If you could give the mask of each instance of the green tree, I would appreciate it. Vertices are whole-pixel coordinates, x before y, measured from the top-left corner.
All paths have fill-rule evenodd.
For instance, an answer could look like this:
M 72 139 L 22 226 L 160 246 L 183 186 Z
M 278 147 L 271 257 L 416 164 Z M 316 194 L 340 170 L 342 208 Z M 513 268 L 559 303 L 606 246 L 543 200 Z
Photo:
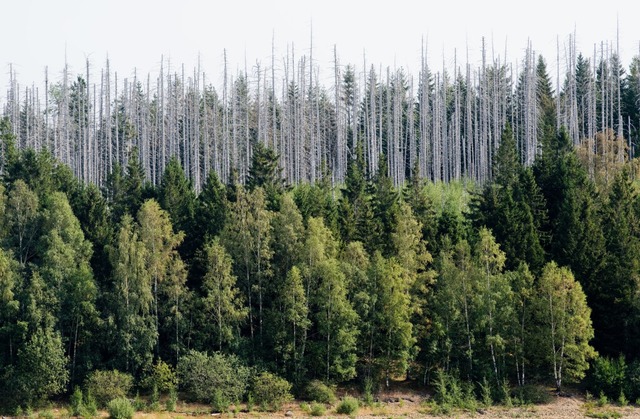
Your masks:
M 126 213 L 122 220 L 119 232 L 113 246 L 108 249 L 113 269 L 114 291 L 113 295 L 114 315 L 111 326 L 114 342 L 116 358 L 124 371 L 135 373 L 142 367 L 151 363 L 153 351 L 157 344 L 158 337 L 153 308 L 154 301 L 151 274 L 147 266 L 147 249 L 145 245 L 140 239 L 140 235 L 131 216 Z
M 374 323 L 373 352 L 388 389 L 390 378 L 404 375 L 406 371 L 413 354 L 416 340 L 413 334 L 411 319 L 411 289 L 416 276 L 410 274 L 400 263 L 393 259 L 387 260 L 377 251 L 372 261 L 370 274 L 375 285 L 376 301 L 376 308 L 374 316 Z
M 282 278 L 287 275 L 292 267 L 300 263 L 302 257 L 303 251 L 304 228 L 302 216 L 291 194 L 287 193 L 282 196 L 280 207 L 279 211 L 275 213 L 272 220 L 273 238 L 273 259 L 274 273 L 276 278 Z
M 554 99 L 554 92 L 552 86 L 551 80 L 547 71 L 546 63 L 542 55 L 539 55 L 536 70 L 536 96 L 537 100 L 539 117 L 538 124 L 538 140 L 541 145 L 543 150 L 553 143 L 557 130 L 557 120 L 556 103 Z
M 362 146 L 358 146 L 356 150 L 356 157 L 349 160 L 347 166 L 347 170 L 344 188 L 341 191 L 341 196 L 339 204 L 339 219 L 340 231 L 342 240 L 346 242 L 353 241 L 360 241 L 368 246 L 374 246 L 370 239 L 370 235 L 373 230 L 373 211 L 370 194 L 367 191 L 367 182 L 365 172 L 365 166 Z
M 97 290 L 90 264 L 92 252 L 91 244 L 84 236 L 78 220 L 73 213 L 66 197 L 62 192 L 54 192 L 48 197 L 42 216 L 42 228 L 45 233 L 40 240 L 41 256 L 39 271 L 48 288 L 54 297 L 55 302 L 49 309 L 58 321 L 58 328 L 61 332 L 63 341 L 69 348 L 68 353 L 71 359 L 71 379 L 74 380 L 77 365 L 91 364 L 92 352 L 87 344 L 92 341 L 92 336 L 99 319 L 95 305 Z
M 210 170 L 200 193 L 197 198 L 195 213 L 195 224 L 198 226 L 200 233 L 192 235 L 192 239 L 204 241 L 208 240 L 216 236 L 223 230 L 228 213 L 228 203 L 226 199 L 226 194 L 225 187 L 220 181 L 215 171 Z
M 597 279 L 586 284 L 585 289 L 593 312 L 594 326 L 596 333 L 594 345 L 599 351 L 611 356 L 617 355 L 619 350 L 632 357 L 640 341 L 637 336 L 640 314 L 637 298 L 640 287 L 640 230 L 638 226 L 638 197 L 632 185 L 627 168 L 617 174 L 612 184 L 608 199 L 603 208 L 602 222 L 606 251 L 602 270 Z
M 252 161 L 247 180 L 247 189 L 251 191 L 258 187 L 263 188 L 267 202 L 267 208 L 270 210 L 277 210 L 280 197 L 284 190 L 284 180 L 282 176 L 282 171 L 279 165 L 279 156 L 273 149 L 259 142 L 253 146 Z
M 425 185 L 423 179 L 418 176 L 416 167 L 413 174 L 403 190 L 403 199 L 411 208 L 416 219 L 422 225 L 422 239 L 431 246 L 431 251 L 435 250 L 436 238 L 438 223 L 437 212 L 436 214 L 434 203 L 425 191 Z
M 281 364 L 280 368 L 286 376 L 291 377 L 294 383 L 300 383 L 303 377 L 304 355 L 307 333 L 311 323 L 308 317 L 309 311 L 309 305 L 301 271 L 297 266 L 293 266 L 276 290 L 273 313 L 273 344 L 276 357 L 276 364 Z
M 474 326 L 474 310 L 476 291 L 475 280 L 478 276 L 473 274 L 473 263 L 469 244 L 463 240 L 453 247 L 449 246 L 442 250 L 437 262 L 437 270 L 439 274 L 430 306 L 432 323 L 429 345 L 433 347 L 431 351 L 435 352 L 435 363 L 446 371 L 450 370 L 455 364 L 459 366 L 461 376 L 473 377 L 475 364 L 477 333 Z
M 551 370 L 556 387 L 560 390 L 564 381 L 576 381 L 584 378 L 590 360 L 596 356 L 595 350 L 590 346 L 589 341 L 593 338 L 594 334 L 590 316 L 591 311 L 586 302 L 586 297 L 579 282 L 575 281 L 572 273 L 568 268 L 560 267 L 553 261 L 545 266 L 536 286 L 536 295 L 534 300 L 535 312 L 535 319 L 538 329 L 536 333 L 536 346 L 540 351 L 540 356 L 545 366 Z
M 323 221 L 312 217 L 308 221 L 307 236 L 305 241 L 306 287 L 307 296 L 310 306 L 309 314 L 313 322 L 311 333 L 315 338 L 310 344 L 312 348 L 310 355 L 307 359 L 309 369 L 329 381 L 342 381 L 355 377 L 357 330 L 357 315 L 347 297 L 346 278 L 337 259 L 338 245 L 329 229 L 324 225 Z
M 534 297 L 534 277 L 529 270 L 526 264 L 522 263 L 517 270 L 505 273 L 510 277 L 511 289 L 513 293 L 513 320 L 511 324 L 512 328 L 510 335 L 513 346 L 513 355 L 514 359 L 518 385 L 523 386 L 527 383 L 526 378 L 529 374 L 528 369 L 530 365 L 532 351 L 531 346 L 532 336 L 532 318 L 533 316 L 532 301 Z
M 66 365 L 68 360 L 65 356 L 62 342 L 59 334 L 49 328 L 38 328 L 18 351 L 17 356 L 17 362 L 14 369 L 10 372 L 9 383 L 15 398 L 20 405 L 32 406 L 34 402 L 46 401 L 50 397 L 64 392 L 69 379 L 69 373 Z
M 15 343 L 18 338 L 17 334 L 19 330 L 17 323 L 20 306 L 20 303 L 16 296 L 17 288 L 21 281 L 18 271 L 18 265 L 10 253 L 0 249 L 0 342 L 2 342 L 0 349 L 0 377 L 3 376 L 4 367 L 13 363 L 15 356 Z
M 479 273 L 479 278 L 477 286 L 479 300 L 477 304 L 479 326 L 483 331 L 490 354 L 492 370 L 497 387 L 501 384 L 504 377 L 504 371 L 499 371 L 500 359 L 504 359 L 509 338 L 509 327 L 513 317 L 512 292 L 508 279 L 502 272 L 507 257 L 502 251 L 489 230 L 484 228 L 479 231 L 479 239 L 475 249 L 475 260 Z
M 171 313 L 176 327 L 178 327 L 180 312 L 180 298 L 184 293 L 184 288 L 186 280 L 186 271 L 178 253 L 177 248 L 183 240 L 184 232 L 174 233 L 168 213 L 161 208 L 157 201 L 150 199 L 141 206 L 138 216 L 140 239 L 146 249 L 145 254 L 145 266 L 150 275 L 153 297 L 153 308 L 156 332 L 159 336 L 162 329 L 167 330 L 167 324 L 160 325 L 160 312 L 164 321 L 168 321 Z M 157 342 L 156 353 L 160 354 L 160 338 Z M 179 341 L 175 341 L 176 351 L 179 345 Z M 180 339 L 178 333 L 175 339 Z M 162 295 L 168 297 L 161 299 Z
M 221 234 L 221 243 L 228 251 L 234 262 L 234 272 L 241 281 L 243 291 L 247 297 L 247 302 L 249 321 L 249 329 L 252 345 L 256 344 L 254 337 L 258 336 L 258 349 L 262 350 L 264 341 L 263 328 L 265 297 L 268 293 L 267 287 L 268 281 L 272 276 L 271 261 L 273 254 L 271 247 L 271 221 L 274 213 L 266 209 L 265 192 L 259 187 L 249 193 L 237 184 L 237 200 L 230 205 L 229 217 Z
M 164 171 L 158 191 L 158 202 L 162 208 L 169 214 L 169 218 L 175 231 L 182 231 L 191 235 L 196 236 L 193 225 L 196 202 L 196 197 L 192 187 L 191 182 L 187 178 L 178 159 L 175 156 L 171 158 Z M 183 246 L 182 253 L 186 258 L 190 259 L 196 249 L 191 242 L 185 242 Z
M 373 181 L 372 186 L 373 191 L 372 195 L 373 229 L 369 231 L 370 239 L 363 243 L 368 244 L 370 250 L 375 249 L 381 251 L 384 256 L 388 257 L 393 252 L 393 247 L 391 236 L 396 228 L 395 223 L 397 218 L 399 195 L 398 191 L 394 188 L 392 180 L 388 175 L 388 170 L 385 156 L 381 155 L 379 159 L 378 171 Z
M 6 214 L 6 220 L 8 232 L 7 240 L 9 245 L 14 251 L 18 260 L 23 267 L 34 257 L 35 253 L 37 238 L 39 231 L 39 201 L 38 197 L 28 186 L 25 182 L 19 179 L 13 185 L 8 194 Z
M 492 170 L 493 182 L 503 188 L 513 188 L 517 182 L 521 166 L 511 125 L 508 122 L 502 133 L 500 144 L 494 157 Z
M 92 244 L 93 252 L 91 259 L 91 266 L 95 276 L 96 280 L 105 282 L 111 275 L 107 251 L 108 246 L 113 243 L 115 232 L 108 202 L 95 184 L 90 184 L 81 189 L 78 201 L 72 204 L 74 212 L 78 219 L 83 232 L 86 239 Z
M 233 345 L 234 335 L 238 334 L 239 327 L 246 319 L 248 312 L 237 285 L 237 279 L 232 273 L 232 259 L 216 239 L 206 244 L 202 254 L 204 260 L 205 274 L 202 282 L 203 300 L 204 309 L 213 321 L 212 335 L 214 336 L 213 341 L 220 352 L 224 345 Z

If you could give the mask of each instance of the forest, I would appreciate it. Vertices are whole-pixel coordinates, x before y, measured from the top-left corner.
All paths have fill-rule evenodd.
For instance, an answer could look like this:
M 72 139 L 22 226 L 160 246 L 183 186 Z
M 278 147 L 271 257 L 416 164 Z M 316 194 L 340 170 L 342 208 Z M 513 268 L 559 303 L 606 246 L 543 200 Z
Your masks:
M 627 73 L 613 49 L 603 45 L 588 59 L 569 44 L 563 81 L 554 90 L 545 61 L 529 46 L 520 67 L 483 57 L 482 67 L 433 72 L 425 63 L 416 82 L 405 71 L 339 65 L 336 53 L 333 88 L 323 87 L 311 57 L 288 54 L 277 79 L 274 63 L 229 75 L 226 64 L 219 93 L 198 69 L 190 75 L 162 70 L 152 86 L 150 77 L 119 80 L 106 66 L 95 83 L 87 65 L 87 72 L 72 78 L 65 67 L 60 82 L 45 82 L 44 99 L 38 87 L 22 88 L 12 75 L 0 128 L 0 405 L 10 413 L 52 400 L 92 398 L 103 407 L 121 389 L 149 394 L 165 393 L 218 406 L 260 399 L 268 389 L 302 397 L 312 387 L 354 384 L 370 395 L 402 379 L 420 386 L 459 385 L 500 402 L 513 390 L 541 383 L 560 390 L 567 384 L 582 386 L 613 399 L 640 399 L 640 203 L 636 154 L 640 122 L 640 56 L 632 59 Z

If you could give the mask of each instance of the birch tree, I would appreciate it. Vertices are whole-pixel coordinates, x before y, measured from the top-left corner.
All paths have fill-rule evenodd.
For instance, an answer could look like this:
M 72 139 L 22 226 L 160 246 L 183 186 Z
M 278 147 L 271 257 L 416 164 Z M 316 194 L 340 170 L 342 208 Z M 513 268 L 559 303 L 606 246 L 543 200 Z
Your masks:
M 574 382 L 583 378 L 589 365 L 589 360 L 595 357 L 596 353 L 589 343 L 594 335 L 591 319 L 591 309 L 587 306 L 586 297 L 579 282 L 576 281 L 568 268 L 560 267 L 555 262 L 551 262 L 545 266 L 542 274 L 537 283 L 537 293 L 534 301 L 535 311 L 535 318 L 539 328 L 536 334 L 538 339 L 537 346 L 540 351 L 539 355 L 542 359 L 553 377 L 556 388 L 560 391 L 564 381 Z

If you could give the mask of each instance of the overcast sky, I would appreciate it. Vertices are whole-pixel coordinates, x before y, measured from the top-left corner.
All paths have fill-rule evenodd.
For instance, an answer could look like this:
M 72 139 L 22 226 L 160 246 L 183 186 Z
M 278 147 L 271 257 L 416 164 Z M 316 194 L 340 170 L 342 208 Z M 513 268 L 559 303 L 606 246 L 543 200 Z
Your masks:
M 104 65 L 107 55 L 120 77 L 131 76 L 136 67 L 139 73 L 157 72 L 162 54 L 191 71 L 200 56 L 203 70 L 218 84 L 221 73 L 223 52 L 226 48 L 231 69 L 244 68 L 244 63 L 270 65 L 272 38 L 275 39 L 276 56 L 281 63 L 289 45 L 293 44 L 297 55 L 309 52 L 312 32 L 314 60 L 328 79 L 331 75 L 333 48 L 335 44 L 342 64 L 354 63 L 361 68 L 365 53 L 368 65 L 401 66 L 417 76 L 422 38 L 426 40 L 429 50 L 429 62 L 433 67 L 452 66 L 456 50 L 458 63 L 465 63 L 468 49 L 471 64 L 478 65 L 483 35 L 486 40 L 489 54 L 494 53 L 513 63 L 523 58 L 528 38 L 532 42 L 534 49 L 545 56 L 551 68 L 555 69 L 557 39 L 563 44 L 576 32 L 578 49 L 588 56 L 593 54 L 594 43 L 609 42 L 615 45 L 617 21 L 619 25 L 621 57 L 626 66 L 633 55 L 638 55 L 640 39 L 640 2 L 610 0 L 590 6 L 585 2 L 539 0 L 531 2 L 486 0 L 478 1 L 443 0 L 439 1 L 411 0 L 371 1 L 327 0 L 310 1 L 298 0 L 208 0 L 9 0 L 0 6 L 3 18 L 0 27 L 0 98 L 4 98 L 8 79 L 9 63 L 13 64 L 22 85 L 42 82 L 45 66 L 49 67 L 50 76 L 57 79 L 63 67 L 65 55 L 74 73 L 84 72 L 84 61 L 88 57 L 96 74 Z

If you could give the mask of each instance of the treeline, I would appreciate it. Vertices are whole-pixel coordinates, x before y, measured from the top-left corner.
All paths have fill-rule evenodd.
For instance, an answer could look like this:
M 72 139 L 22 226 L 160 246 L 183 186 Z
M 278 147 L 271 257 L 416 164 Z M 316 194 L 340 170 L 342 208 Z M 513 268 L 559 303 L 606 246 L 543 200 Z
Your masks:
M 291 185 L 318 181 L 329 174 L 333 186 L 344 183 L 348 162 L 361 144 L 367 178 L 375 175 L 380 157 L 386 159 L 390 177 L 396 186 L 402 186 L 416 166 L 420 177 L 435 181 L 470 179 L 479 182 L 491 181 L 491 169 L 504 127 L 509 123 L 513 129 L 520 161 L 530 166 L 541 150 L 540 138 L 565 126 L 573 143 L 600 154 L 599 137 L 618 140 L 628 146 L 630 158 L 635 156 L 640 126 L 640 60 L 635 56 L 626 69 L 612 44 L 603 43 L 582 55 L 572 37 L 562 48 L 557 69 L 548 69 L 545 60 L 529 45 L 514 65 L 489 52 L 483 41 L 481 63 L 471 63 L 455 58 L 452 68 L 431 68 L 425 48 L 418 74 L 365 62 L 360 66 L 341 64 L 336 50 L 333 64 L 328 66 L 313 59 L 313 50 L 300 55 L 292 46 L 284 57 L 272 56 L 269 64 L 260 63 L 233 70 L 225 55 L 220 74 L 208 74 L 200 68 L 190 70 L 161 59 L 158 74 L 120 75 L 111 69 L 108 59 L 100 70 L 87 61 L 86 70 L 63 67 L 55 78 L 45 69 L 44 85 L 20 84 L 13 68 L 2 113 L 9 118 L 20 148 L 48 149 L 57 160 L 69 165 L 77 178 L 103 186 L 117 165 L 126 166 L 131 150 L 136 150 L 146 178 L 158 187 L 170 159 L 176 155 L 196 191 L 200 191 L 212 169 L 225 184 L 236 170 L 240 184 L 247 182 L 254 147 L 258 142 L 277 151 L 283 178 Z M 622 159 L 625 154 L 613 152 L 611 158 Z
M 627 385 L 640 377 L 637 349 L 640 338 L 639 274 L 640 202 L 634 182 L 637 165 L 576 149 L 565 129 L 543 140 L 544 148 L 533 166 L 523 166 L 510 125 L 503 131 L 492 169 L 493 182 L 477 187 L 473 182 L 442 184 L 423 180 L 416 172 L 400 187 L 396 187 L 383 157 L 374 176 L 368 176 L 362 142 L 347 166 L 345 183 L 335 188 L 327 178 L 286 188 L 276 152 L 256 142 L 246 182 L 223 183 L 212 169 L 198 195 L 176 157 L 169 161 L 157 186 L 150 183 L 134 149 L 125 168 L 116 167 L 101 189 L 74 176 L 70 168 L 45 151 L 18 149 L 8 121 L 4 119 L 0 131 L 4 148 L 0 194 L 0 396 L 3 406 L 27 406 L 70 391 L 100 371 L 115 369 L 131 375 L 140 387 L 157 368 L 171 368 L 216 354 L 235 355 L 234 362 L 283 377 L 299 390 L 312 379 L 332 383 L 359 382 L 370 391 L 395 379 L 412 378 L 426 386 L 439 370 L 473 383 L 483 382 L 495 388 L 541 383 L 581 382 L 599 352 L 601 368 L 618 368 L 621 378 L 610 386 L 611 398 L 624 390 L 633 401 L 639 388 Z M 589 177 L 588 163 L 597 161 L 601 170 Z M 616 363 L 605 357 L 627 357 Z

